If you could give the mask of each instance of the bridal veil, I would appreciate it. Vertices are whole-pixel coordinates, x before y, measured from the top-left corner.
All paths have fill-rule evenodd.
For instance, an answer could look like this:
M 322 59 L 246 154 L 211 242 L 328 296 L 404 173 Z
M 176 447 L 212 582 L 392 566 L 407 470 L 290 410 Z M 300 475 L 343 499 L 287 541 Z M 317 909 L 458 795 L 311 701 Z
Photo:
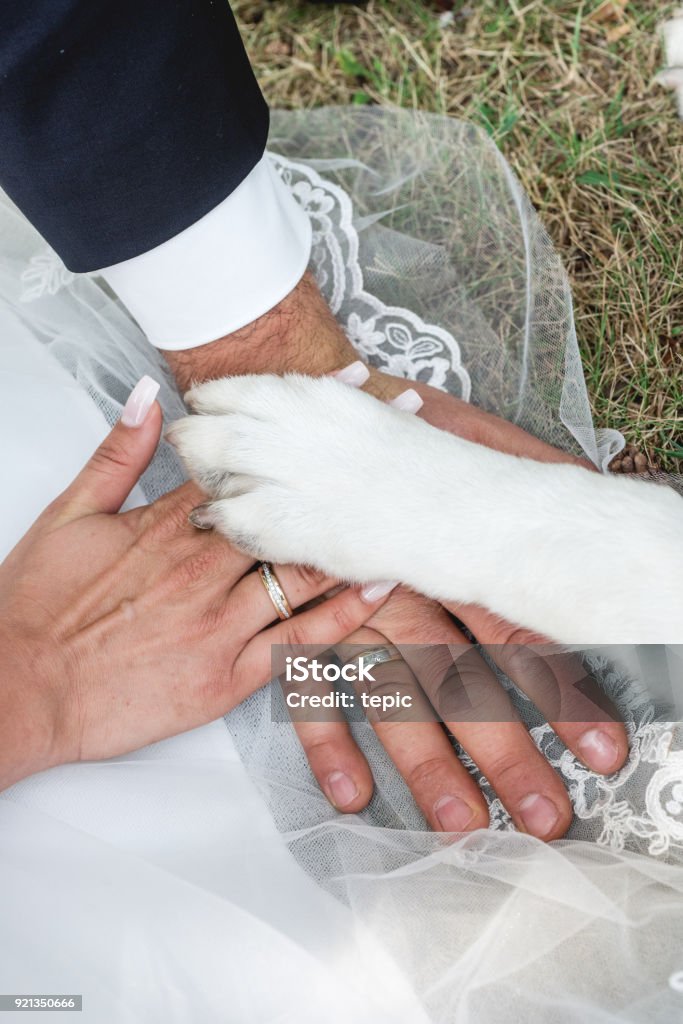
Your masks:
M 404 785 L 366 724 L 352 725 L 377 779 L 374 799 L 362 815 L 337 815 L 318 790 L 292 729 L 272 713 L 279 696 L 274 684 L 204 731 L 110 762 L 58 768 L 0 794 L 0 934 L 4 951 L 0 985 L 7 992 L 14 976 L 41 989 L 88 985 L 86 1021 L 394 1021 L 475 1024 L 570 1022 L 668 1022 L 683 1018 L 683 750 L 679 726 L 657 721 L 654 708 L 615 667 L 598 658 L 592 666 L 626 717 L 632 754 L 615 777 L 597 777 L 575 760 L 528 702 L 516 697 L 536 742 L 563 778 L 576 810 L 569 838 L 548 845 L 515 831 L 486 779 L 477 775 L 491 807 L 492 828 L 454 840 L 428 831 Z M 624 442 L 618 433 L 593 427 L 576 338 L 569 285 L 558 256 L 509 166 L 485 133 L 456 120 L 393 110 L 343 108 L 273 114 L 269 158 L 313 223 L 312 269 L 329 304 L 363 358 L 388 372 L 449 390 L 604 468 Z M 162 381 L 160 400 L 167 420 L 182 414 L 182 402 L 163 363 L 122 306 L 96 277 L 74 277 L 6 199 L 0 207 L 0 327 L 5 335 L 21 330 L 52 357 L 99 411 L 103 429 L 116 420 L 132 386 L 145 372 Z M 184 479 L 173 450 L 164 442 L 140 486 L 151 501 Z M 76 791 L 101 805 L 97 827 L 90 824 Z M 227 730 L 230 754 L 220 744 Z

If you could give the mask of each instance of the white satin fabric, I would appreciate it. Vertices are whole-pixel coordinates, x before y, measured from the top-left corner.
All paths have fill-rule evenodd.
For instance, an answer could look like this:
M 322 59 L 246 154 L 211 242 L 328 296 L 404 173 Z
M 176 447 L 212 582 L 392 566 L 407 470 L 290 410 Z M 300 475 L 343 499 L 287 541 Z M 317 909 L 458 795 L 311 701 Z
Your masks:
M 291 856 L 243 766 L 223 720 L 111 761 L 59 767 L 25 780 L 0 795 L 0 993 L 83 993 L 83 1021 L 93 1024 L 190 1021 L 368 1021 L 419 1021 L 424 1018 L 407 984 L 376 941 L 355 924 L 348 910 L 317 886 Z M 0 342 L 0 435 L 3 439 L 0 503 L 0 552 L 3 558 L 45 505 L 71 480 L 109 428 L 87 395 L 17 318 L 3 312 Z M 50 1019 L 74 1018 L 56 1010 Z M 3 1020 L 26 1019 L 11 1011 Z

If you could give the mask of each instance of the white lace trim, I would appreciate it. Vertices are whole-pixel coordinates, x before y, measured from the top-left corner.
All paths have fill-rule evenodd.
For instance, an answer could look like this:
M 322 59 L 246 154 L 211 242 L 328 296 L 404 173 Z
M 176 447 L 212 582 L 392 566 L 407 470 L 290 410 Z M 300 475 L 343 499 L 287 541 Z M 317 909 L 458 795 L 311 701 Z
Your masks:
M 55 295 L 64 287 L 73 281 L 75 275 L 65 267 L 57 253 L 48 245 L 32 257 L 21 275 L 21 287 L 20 300 L 25 303 L 33 301 L 45 295 Z
M 459 393 L 459 397 L 468 402 L 471 392 L 470 376 L 462 364 L 460 347 L 451 333 L 435 325 L 427 323 L 407 309 L 387 305 L 363 289 L 363 276 L 358 257 L 359 249 L 358 233 L 353 225 L 353 210 L 350 198 L 341 188 L 325 180 L 312 168 L 270 153 L 274 167 L 310 219 L 313 227 L 311 262 L 319 286 L 335 316 L 341 321 L 352 344 L 368 362 L 391 375 L 408 379 L 420 379 L 431 386 Z M 47 246 L 31 258 L 21 277 L 21 302 L 31 302 L 46 294 L 54 295 L 74 279 L 54 250 Z
M 589 840 L 612 850 L 646 852 L 651 856 L 680 861 L 683 854 L 683 754 L 674 724 L 654 721 L 654 707 L 630 680 L 605 662 L 596 660 L 591 666 L 598 676 L 604 689 L 626 717 L 629 740 L 629 758 L 622 769 L 610 776 L 598 775 L 587 768 L 566 748 L 548 723 L 531 728 L 530 733 L 539 750 L 564 781 L 574 810 L 574 819 L 568 838 Z M 491 828 L 514 829 L 508 813 L 492 791 L 487 780 L 466 755 L 460 755 L 468 768 L 478 778 L 490 805 Z M 528 703 L 512 683 L 509 689 Z
M 409 379 L 419 379 L 430 385 L 457 393 L 464 400 L 469 400 L 471 392 L 470 376 L 462 364 L 460 346 L 453 336 L 443 328 L 426 323 L 408 309 L 386 305 L 363 289 L 363 276 L 359 261 L 359 238 L 353 223 L 353 208 L 349 196 L 339 187 L 321 177 L 313 168 L 271 153 L 271 158 L 277 171 L 311 220 L 313 228 L 311 263 L 319 286 L 335 315 L 340 321 L 354 346 L 371 364 L 392 375 Z M 454 388 L 453 377 L 459 382 Z

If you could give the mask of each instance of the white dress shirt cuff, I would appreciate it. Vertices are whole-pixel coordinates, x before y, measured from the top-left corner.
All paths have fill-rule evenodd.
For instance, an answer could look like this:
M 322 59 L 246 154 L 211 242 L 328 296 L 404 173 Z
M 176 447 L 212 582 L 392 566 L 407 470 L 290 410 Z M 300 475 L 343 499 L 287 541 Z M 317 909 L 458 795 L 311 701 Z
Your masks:
M 311 244 L 311 222 L 274 169 L 267 153 L 232 194 L 205 216 L 170 240 L 136 257 L 98 271 L 135 318 L 153 345 L 166 350 L 184 350 L 214 341 L 250 323 L 279 303 L 297 284 L 308 266 Z

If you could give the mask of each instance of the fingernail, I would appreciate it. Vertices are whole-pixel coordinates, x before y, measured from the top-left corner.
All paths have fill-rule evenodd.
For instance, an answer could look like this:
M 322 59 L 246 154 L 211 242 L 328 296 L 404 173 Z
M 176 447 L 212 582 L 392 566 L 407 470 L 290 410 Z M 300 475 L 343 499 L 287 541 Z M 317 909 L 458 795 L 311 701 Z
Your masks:
M 417 392 L 411 388 L 399 395 L 388 404 L 400 410 L 413 414 L 417 413 L 424 404 L 423 400 Z
M 527 832 L 541 839 L 551 833 L 557 824 L 560 816 L 557 808 L 551 800 L 539 794 L 529 794 L 519 803 L 519 812 Z
M 616 768 L 618 763 L 620 754 L 619 747 L 611 736 L 603 730 L 595 728 L 585 732 L 578 741 L 577 748 L 586 764 L 597 772 L 608 773 Z
M 367 366 L 362 361 L 357 360 L 333 374 L 336 380 L 353 387 L 360 387 L 369 379 L 370 372 Z
M 463 832 L 474 817 L 475 811 L 470 805 L 460 798 L 455 796 L 444 796 L 438 800 L 434 806 L 434 812 L 441 827 L 444 832 Z
M 398 585 L 398 581 L 381 581 L 368 584 L 360 591 L 360 596 L 363 601 L 370 604 L 376 602 L 389 593 Z
M 332 802 L 337 809 L 342 809 L 350 804 L 357 798 L 359 791 L 354 781 L 346 774 L 340 771 L 334 771 L 328 777 L 327 782 L 330 795 Z
M 160 384 L 146 374 L 137 383 L 130 394 L 122 412 L 121 421 L 125 426 L 136 428 L 142 425 L 160 389 Z
M 201 530 L 210 530 L 214 525 L 209 513 L 210 507 L 210 503 L 206 503 L 194 508 L 188 515 L 188 519 L 192 525 Z

